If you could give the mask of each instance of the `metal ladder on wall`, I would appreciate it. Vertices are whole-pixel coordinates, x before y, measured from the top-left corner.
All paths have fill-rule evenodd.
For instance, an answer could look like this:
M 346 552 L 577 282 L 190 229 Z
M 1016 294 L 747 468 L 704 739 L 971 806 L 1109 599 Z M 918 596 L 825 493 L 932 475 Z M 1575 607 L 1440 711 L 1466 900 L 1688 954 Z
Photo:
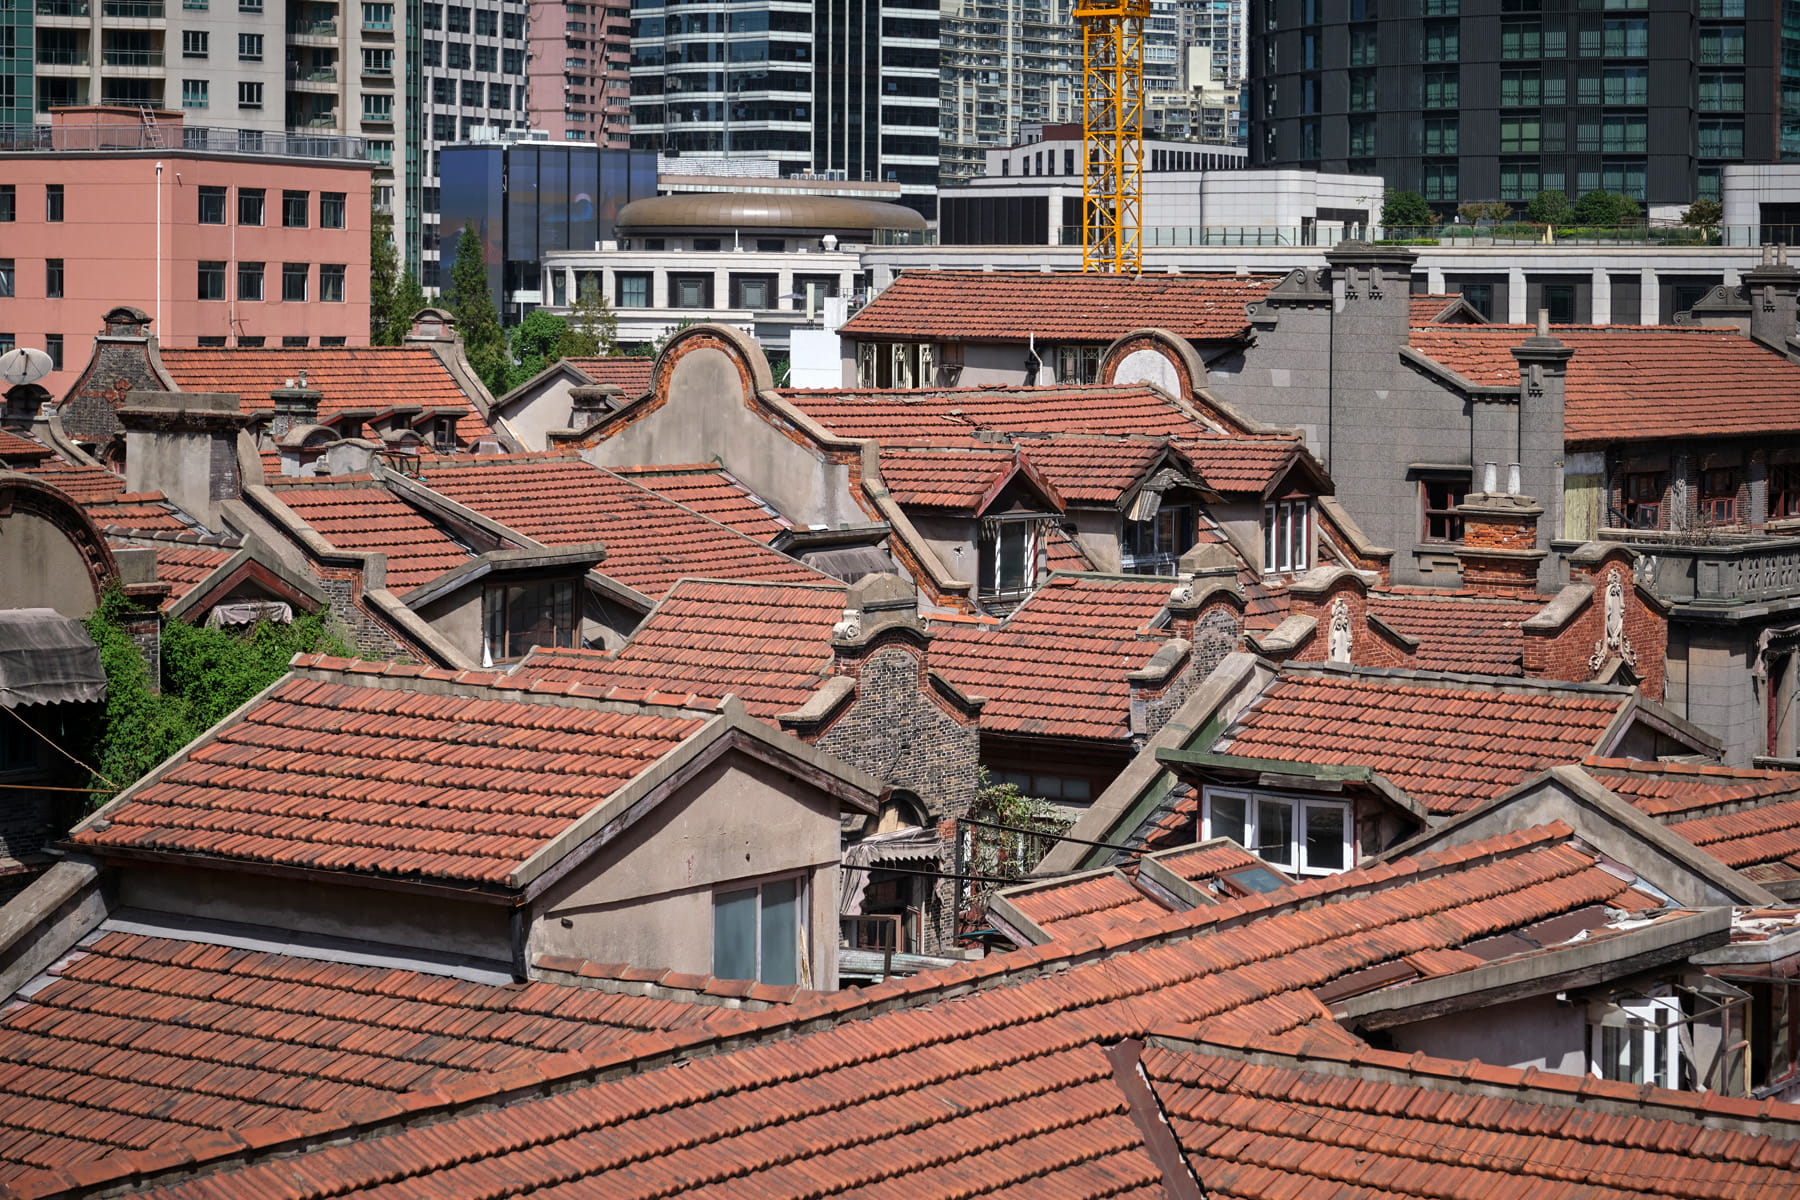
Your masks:
M 152 149 L 166 149 L 163 137 L 163 130 L 155 120 L 153 112 L 146 108 L 141 111 L 144 133 L 144 147 Z

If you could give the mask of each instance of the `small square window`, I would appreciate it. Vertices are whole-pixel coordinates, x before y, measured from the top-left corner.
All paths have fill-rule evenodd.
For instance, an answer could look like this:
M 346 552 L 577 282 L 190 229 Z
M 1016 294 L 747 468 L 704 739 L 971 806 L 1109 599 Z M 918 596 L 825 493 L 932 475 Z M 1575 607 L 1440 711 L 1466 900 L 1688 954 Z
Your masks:
M 261 189 L 238 188 L 238 224 L 242 226 L 261 226 L 264 222 L 265 191 Z
M 197 222 L 201 224 L 224 225 L 226 220 L 227 191 L 226 187 L 202 186 L 198 189 L 198 203 Z
M 320 228 L 345 229 L 346 193 L 323 192 L 320 197 Z
M 307 292 L 309 268 L 306 263 L 287 263 L 283 264 L 282 293 L 281 299 L 285 302 L 299 301 L 304 302 L 307 298 Z
M 650 307 L 651 277 L 646 273 L 620 273 L 615 276 L 617 293 L 617 304 L 623 308 Z
M 182 35 L 182 52 L 184 57 L 204 59 L 208 57 L 209 51 L 209 33 L 205 31 L 184 31 Z
M 205 108 L 209 106 L 209 81 L 204 79 L 183 79 L 182 84 L 182 103 L 184 108 Z
M 237 272 L 237 299 L 241 301 L 260 301 L 264 299 L 264 264 L 260 262 L 239 262 Z
M 323 302 L 342 303 L 345 299 L 345 286 L 346 266 L 342 264 L 321 264 L 319 270 L 319 299 Z
M 1463 519 L 1455 510 L 1462 502 L 1467 489 L 1467 480 L 1460 478 L 1434 478 L 1419 480 L 1422 518 L 1422 541 L 1429 543 L 1460 543 L 1463 539 Z
M 243 81 L 238 84 L 238 99 L 239 107 L 243 109 L 259 109 L 263 107 L 264 86 L 262 82 L 255 82 Z
M 258 34 L 240 33 L 238 39 L 238 56 L 240 61 L 262 61 L 264 50 L 264 35 Z

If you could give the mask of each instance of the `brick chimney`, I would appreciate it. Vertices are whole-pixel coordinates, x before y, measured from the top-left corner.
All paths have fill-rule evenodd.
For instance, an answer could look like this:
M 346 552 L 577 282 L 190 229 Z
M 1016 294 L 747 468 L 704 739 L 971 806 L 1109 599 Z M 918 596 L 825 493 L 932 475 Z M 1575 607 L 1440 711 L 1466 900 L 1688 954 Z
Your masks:
M 569 391 L 571 406 L 568 428 L 575 432 L 581 432 L 600 422 L 605 417 L 623 405 L 623 390 L 618 384 L 605 383 L 596 385 L 571 387 Z
M 1540 566 L 1546 558 L 1546 551 L 1538 547 L 1538 524 L 1545 510 L 1531 497 L 1518 494 L 1520 465 L 1510 466 L 1507 492 L 1498 491 L 1496 463 L 1487 463 L 1485 469 L 1482 491 L 1469 494 L 1455 510 L 1463 520 L 1463 542 L 1456 552 L 1461 564 L 1464 586 L 1471 589 L 1528 593 L 1537 591 Z
M 1786 245 L 1762 247 L 1762 263 L 1741 275 L 1741 281 L 1748 294 L 1750 336 L 1770 348 L 1791 358 L 1797 357 L 1790 349 L 1790 341 L 1796 334 L 1796 301 L 1800 294 L 1800 271 L 1788 263 Z
M 287 380 L 287 386 L 273 390 L 270 395 L 274 406 L 274 413 L 269 430 L 271 438 L 278 443 L 296 428 L 317 423 L 322 392 L 306 387 L 305 373 L 301 371 L 296 380 Z

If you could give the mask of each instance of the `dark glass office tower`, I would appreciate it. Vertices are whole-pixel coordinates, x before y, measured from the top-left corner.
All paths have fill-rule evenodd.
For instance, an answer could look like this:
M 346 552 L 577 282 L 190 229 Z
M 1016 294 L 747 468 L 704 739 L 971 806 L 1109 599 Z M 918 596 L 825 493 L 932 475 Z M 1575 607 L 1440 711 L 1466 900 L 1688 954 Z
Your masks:
M 1528 201 L 1540 190 L 1624 192 L 1652 205 L 1684 205 L 1717 194 L 1724 164 L 1800 157 L 1800 0 L 1252 0 L 1248 92 L 1251 164 L 1382 174 L 1390 187 L 1418 191 L 1445 212 L 1468 200 Z

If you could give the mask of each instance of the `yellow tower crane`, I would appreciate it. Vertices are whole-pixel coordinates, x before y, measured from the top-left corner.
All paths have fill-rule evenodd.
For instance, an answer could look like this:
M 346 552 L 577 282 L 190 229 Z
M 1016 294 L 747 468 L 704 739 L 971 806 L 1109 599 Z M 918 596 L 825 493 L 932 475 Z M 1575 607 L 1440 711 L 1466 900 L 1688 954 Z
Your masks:
M 1080 0 L 1074 13 L 1083 33 L 1083 123 L 1085 170 L 1083 178 L 1083 271 L 1140 272 L 1142 267 L 1143 109 L 1144 22 L 1151 14 L 1150 0 Z

